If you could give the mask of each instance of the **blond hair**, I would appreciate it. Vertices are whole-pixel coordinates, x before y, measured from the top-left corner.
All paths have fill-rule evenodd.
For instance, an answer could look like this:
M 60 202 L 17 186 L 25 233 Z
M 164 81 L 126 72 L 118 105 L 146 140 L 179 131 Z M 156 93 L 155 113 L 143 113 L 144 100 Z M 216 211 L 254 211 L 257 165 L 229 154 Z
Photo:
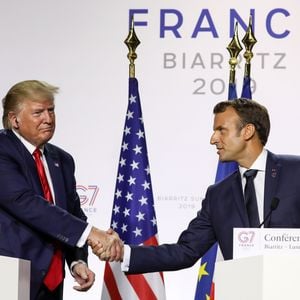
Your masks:
M 59 88 L 42 81 L 34 80 L 27 80 L 18 83 L 11 87 L 7 94 L 2 100 L 3 112 L 2 121 L 4 129 L 11 129 L 12 126 L 8 118 L 9 112 L 16 112 L 20 109 L 21 105 L 25 99 L 29 99 L 33 101 L 54 100 L 54 95 L 58 92 Z

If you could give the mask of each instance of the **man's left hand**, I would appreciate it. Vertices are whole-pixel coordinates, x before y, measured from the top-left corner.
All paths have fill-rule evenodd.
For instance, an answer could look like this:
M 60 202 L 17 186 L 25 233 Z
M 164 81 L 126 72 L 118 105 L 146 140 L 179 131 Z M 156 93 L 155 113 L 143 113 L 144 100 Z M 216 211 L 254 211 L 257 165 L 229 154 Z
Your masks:
M 79 285 L 74 286 L 73 288 L 78 291 L 85 291 L 89 290 L 94 283 L 95 279 L 95 273 L 89 269 L 87 265 L 83 263 L 77 263 L 73 268 L 73 276 L 75 279 L 75 280 Z

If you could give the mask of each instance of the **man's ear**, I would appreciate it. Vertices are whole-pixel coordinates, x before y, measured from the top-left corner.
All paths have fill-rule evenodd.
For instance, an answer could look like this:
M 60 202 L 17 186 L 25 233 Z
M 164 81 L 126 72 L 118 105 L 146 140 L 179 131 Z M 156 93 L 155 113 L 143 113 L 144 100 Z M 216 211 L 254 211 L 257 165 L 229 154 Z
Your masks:
M 17 129 L 19 129 L 19 122 L 17 116 L 15 112 L 12 111 L 8 113 L 8 119 L 10 123 L 12 128 Z
M 249 140 L 254 137 L 256 130 L 255 126 L 253 124 L 250 123 L 246 124 L 243 128 L 243 135 L 245 139 L 245 140 Z

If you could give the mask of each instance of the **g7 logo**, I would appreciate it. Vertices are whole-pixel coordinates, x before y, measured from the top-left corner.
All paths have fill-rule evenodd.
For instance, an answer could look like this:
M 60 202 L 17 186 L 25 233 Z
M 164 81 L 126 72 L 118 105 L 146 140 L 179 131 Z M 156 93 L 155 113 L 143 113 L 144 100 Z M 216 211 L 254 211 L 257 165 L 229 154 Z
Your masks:
M 238 236 L 238 240 L 242 243 L 252 243 L 255 235 L 255 232 L 253 231 L 241 231 Z
M 86 204 L 89 206 L 93 206 L 99 191 L 99 187 L 96 185 L 88 185 L 87 187 L 82 185 L 77 185 L 76 188 L 79 195 L 81 205 L 85 205 Z

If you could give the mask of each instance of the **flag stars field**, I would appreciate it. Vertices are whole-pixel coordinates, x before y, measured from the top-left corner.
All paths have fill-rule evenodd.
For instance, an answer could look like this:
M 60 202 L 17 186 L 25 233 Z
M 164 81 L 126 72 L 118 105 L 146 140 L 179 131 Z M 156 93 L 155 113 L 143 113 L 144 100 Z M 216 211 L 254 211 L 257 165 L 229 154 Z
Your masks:
M 117 178 L 119 184 L 121 182 L 124 181 L 124 175 L 123 175 L 119 173 L 118 177 Z
M 127 115 L 127 120 L 134 118 L 133 117 L 133 113 L 135 112 L 131 111 L 128 110 L 127 114 L 126 117 Z
M 157 225 L 157 221 L 156 218 L 152 217 L 154 218 L 151 220 L 152 225 L 155 226 Z
M 117 189 L 116 193 L 115 194 L 115 195 L 117 199 L 121 197 L 122 197 L 122 191 Z
M 122 151 L 128 150 L 128 143 L 126 143 L 124 142 L 121 147 L 122 149 Z
M 129 216 L 130 216 L 130 209 L 126 208 L 125 208 L 123 212 L 124 216 L 124 217 Z
M 127 201 L 127 202 L 131 200 L 133 200 L 133 193 L 131 193 L 127 192 L 127 195 L 125 197 Z
M 139 211 L 139 212 L 136 216 L 136 218 L 139 220 L 137 221 L 145 220 L 144 215 L 145 217 L 145 214 Z
M 133 232 L 137 238 L 137 236 L 142 236 L 142 229 L 141 229 L 137 227 L 136 228 Z
M 117 225 L 118 223 L 114 221 L 111 225 L 111 226 L 115 231 L 118 227 Z
M 128 225 L 124 224 L 123 224 L 121 228 L 121 229 L 123 233 L 127 231 L 127 229 Z
M 139 140 L 140 138 L 144 138 L 144 132 L 139 129 L 139 131 L 135 134 L 138 136 Z
M 120 213 L 120 206 L 115 205 L 113 209 L 113 211 L 115 215 L 119 213 Z
M 121 167 L 126 166 L 126 159 L 122 158 L 121 157 L 120 164 Z
M 149 189 L 150 189 L 150 183 L 145 180 L 143 184 L 142 185 L 144 188 L 144 190 Z
M 140 154 L 142 154 L 142 147 L 139 147 L 137 144 L 134 149 L 133 147 L 133 151 L 135 152 L 135 155 Z
M 131 164 L 130 165 L 132 168 L 132 170 L 139 169 L 138 165 L 139 167 L 139 162 L 137 162 L 133 160 Z
M 131 128 L 126 126 L 124 130 L 124 134 L 126 135 L 131 134 Z
M 136 96 L 134 96 L 131 94 L 129 98 L 129 103 L 131 104 L 136 103 Z
M 144 169 L 146 172 L 148 176 L 150 173 L 150 169 L 148 165 L 146 169 Z
M 137 179 L 131 176 L 130 177 L 127 181 L 129 184 L 129 186 L 137 184 L 135 182 L 136 180 Z
M 141 206 L 146 205 L 148 205 L 147 200 L 149 200 L 145 197 L 143 196 L 137 201 L 139 201 Z

